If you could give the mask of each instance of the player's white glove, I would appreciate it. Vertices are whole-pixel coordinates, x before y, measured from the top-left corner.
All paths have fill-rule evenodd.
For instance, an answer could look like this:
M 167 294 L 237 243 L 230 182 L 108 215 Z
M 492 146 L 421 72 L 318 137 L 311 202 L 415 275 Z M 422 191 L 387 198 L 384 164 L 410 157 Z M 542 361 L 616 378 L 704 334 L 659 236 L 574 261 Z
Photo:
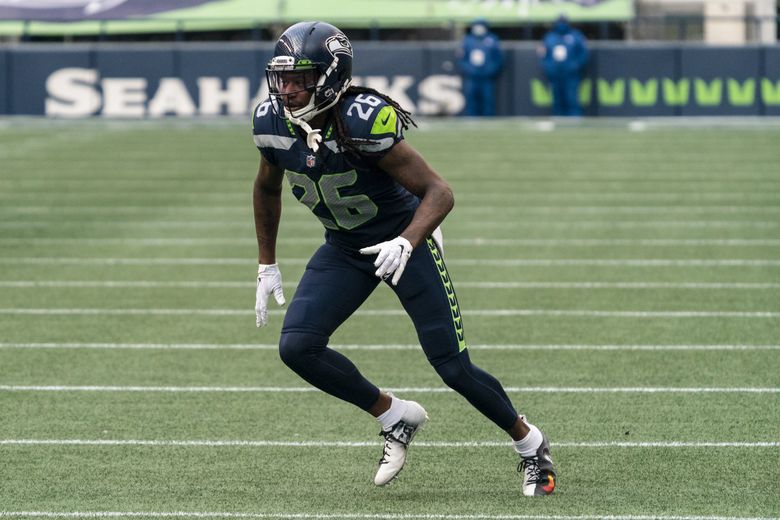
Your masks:
M 440 225 L 432 231 L 432 237 L 436 243 L 442 256 L 444 253 L 444 249 L 443 245 L 444 243 L 443 239 L 443 235 Z
M 267 324 L 267 309 L 269 296 L 272 292 L 280 307 L 286 303 L 283 292 L 281 274 L 277 264 L 259 264 L 257 277 L 256 300 L 256 326 L 261 327 Z
M 393 285 L 397 285 L 413 249 L 411 243 L 403 237 L 399 236 L 392 240 L 383 242 L 378 244 L 360 249 L 360 253 L 365 255 L 378 254 L 373 264 L 378 268 L 375 275 L 383 279 L 387 278 L 392 274 L 393 276 L 391 281 Z

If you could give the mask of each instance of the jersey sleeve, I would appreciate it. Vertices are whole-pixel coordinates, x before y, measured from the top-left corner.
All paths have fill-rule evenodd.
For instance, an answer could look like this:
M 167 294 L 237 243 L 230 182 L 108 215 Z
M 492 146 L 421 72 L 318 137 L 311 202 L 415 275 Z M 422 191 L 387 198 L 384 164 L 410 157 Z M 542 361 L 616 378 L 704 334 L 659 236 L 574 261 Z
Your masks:
M 395 109 L 383 99 L 377 96 L 369 94 L 361 94 L 350 99 L 346 104 L 346 111 L 343 116 L 351 138 L 360 143 L 359 148 L 377 160 L 385 155 L 399 142 L 404 139 L 403 132 L 403 126 Z

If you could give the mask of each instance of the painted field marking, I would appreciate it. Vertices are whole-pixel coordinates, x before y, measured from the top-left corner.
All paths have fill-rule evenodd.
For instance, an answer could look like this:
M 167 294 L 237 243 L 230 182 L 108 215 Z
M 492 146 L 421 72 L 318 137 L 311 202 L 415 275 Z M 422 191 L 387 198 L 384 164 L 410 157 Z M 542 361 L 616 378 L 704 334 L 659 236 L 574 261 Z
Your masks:
M 468 247 L 496 246 L 495 247 L 535 246 L 542 247 L 723 247 L 780 247 L 780 239 L 546 239 L 490 238 L 472 237 L 474 238 L 447 238 L 445 244 Z M 125 245 L 159 247 L 180 247 L 222 245 L 238 245 L 251 246 L 256 242 L 252 239 L 234 238 L 0 238 L 0 244 L 13 245 Z M 315 245 L 323 243 L 322 237 L 282 237 L 277 240 L 277 244 L 300 245 Z
M 520 212 L 529 212 L 542 211 L 558 213 L 653 213 L 658 212 L 666 214 L 673 213 L 752 213 L 780 213 L 780 207 L 732 204 L 684 205 L 564 205 L 524 204 L 524 205 L 510 208 Z M 148 215 L 151 210 L 163 210 L 167 213 L 188 212 L 209 214 L 222 212 L 247 214 L 251 213 L 251 208 L 241 204 L 197 206 L 177 205 L 156 206 L 144 205 L 100 205 L 58 206 L 27 204 L 21 205 L 7 204 L 0 208 L 0 213 L 45 214 L 43 215 L 60 214 L 105 213 L 114 214 L 121 212 Z M 780 181 L 760 180 L 740 180 L 731 182 L 742 183 L 780 185 Z M 480 192 L 477 196 L 491 199 L 495 196 L 506 192 Z M 689 182 L 697 186 L 703 182 L 665 180 L 664 182 Z M 596 182 L 599 183 L 613 183 L 621 181 L 610 179 Z M 73 183 L 83 184 L 83 179 L 72 179 Z M 148 185 L 149 179 L 138 181 Z M 556 182 L 568 184 L 574 181 L 558 181 Z M 50 177 L 40 182 L 50 182 Z M 468 194 L 458 196 L 466 198 Z M 525 180 L 521 182 L 533 183 Z
M 499 199 L 518 201 L 544 202 L 573 201 L 596 201 L 600 202 L 613 201 L 665 201 L 678 202 L 687 198 L 693 202 L 714 201 L 733 202 L 761 202 L 777 200 L 778 194 L 776 190 L 695 191 L 688 190 L 666 191 L 561 191 L 554 188 L 541 191 L 532 191 L 488 193 L 497 195 Z M 45 185 L 48 189 L 39 189 L 35 187 L 18 187 L 0 194 L 0 198 L 16 199 L 20 197 L 39 197 L 58 196 L 65 200 L 73 200 L 86 195 L 115 197 L 118 191 L 114 185 L 102 189 L 96 185 L 91 186 L 87 185 L 84 190 L 68 191 L 53 189 L 50 185 Z M 135 196 L 164 196 L 172 194 L 183 197 L 196 197 L 208 194 L 212 198 L 220 198 L 240 204 L 252 189 L 229 189 L 207 191 L 207 187 L 200 189 L 178 190 L 174 188 L 166 190 L 161 188 L 150 194 L 147 185 L 134 188 L 125 188 L 120 192 L 128 198 Z M 127 184 L 127 180 L 118 179 L 117 184 Z M 238 183 L 236 179 L 227 179 L 223 182 Z M 495 206 L 477 206 L 491 209 L 495 211 Z M 36 180 L 28 178 L 24 180 L 29 183 Z M 458 181 L 465 184 L 466 178 Z M 464 197 L 473 200 L 478 197 Z M 74 180 L 69 184 L 77 184 Z
M 374 447 L 381 445 L 381 441 L 324 441 L 320 440 L 304 441 L 235 440 L 159 440 L 113 439 L 0 439 L 0 446 L 141 446 L 164 447 L 310 447 L 317 448 L 330 447 L 353 448 Z M 555 448 L 604 448 L 609 447 L 632 448 L 780 448 L 780 441 L 727 442 L 711 441 L 657 441 L 635 442 L 605 441 L 550 442 Z M 507 441 L 415 441 L 414 446 L 426 448 L 462 448 L 507 447 L 512 445 Z
M 633 229 L 654 228 L 658 229 L 669 228 L 740 229 L 745 228 L 772 229 L 780 227 L 780 222 L 769 220 L 641 220 L 585 220 L 557 221 L 528 219 L 507 221 L 480 220 L 468 222 L 453 221 L 451 225 L 460 227 L 495 228 L 541 228 L 564 229 L 578 228 L 591 229 Z M 252 229 L 251 219 L 236 219 L 223 221 L 215 220 L 157 220 L 141 221 L 100 219 L 91 221 L 89 226 L 102 227 L 170 228 L 221 229 Z M 81 220 L 68 221 L 35 219 L 37 220 L 13 220 L 0 222 L 0 228 L 12 229 L 25 228 L 61 228 L 65 225 L 73 225 L 84 226 Z M 302 227 L 316 229 L 316 219 L 290 220 L 280 222 L 282 227 Z M 496 209 L 491 207 L 491 211 L 473 211 L 473 213 L 492 214 Z
M 780 345 L 709 344 L 705 345 L 619 345 L 552 344 L 478 344 L 467 346 L 473 350 L 507 350 L 530 351 L 697 351 L 755 351 L 780 350 Z M 37 343 L 21 342 L 2 342 L 0 348 L 37 349 L 91 349 L 190 350 L 245 350 L 274 351 L 278 350 L 278 344 L 224 344 L 202 343 L 173 344 L 163 343 L 130 343 L 68 342 L 64 343 L 54 342 Z M 329 347 L 339 350 L 392 351 L 407 350 L 416 351 L 422 348 L 417 344 L 333 344 Z
M 638 267 L 773 267 L 780 266 L 780 260 L 776 259 L 515 259 L 498 259 L 457 258 L 447 260 L 447 265 L 505 267 L 530 266 L 550 267 L 555 266 L 604 266 L 613 267 L 617 266 Z M 146 257 L 142 258 L 110 257 L 0 257 L 0 264 L 11 265 L 163 265 L 236 265 L 248 267 L 254 264 L 251 258 L 203 258 L 181 257 Z M 306 265 L 311 258 L 292 257 L 280 259 L 281 265 Z
M 133 393 L 137 392 L 150 393 L 300 393 L 319 392 L 321 391 L 311 386 L 295 387 L 284 386 L 280 387 L 262 387 L 240 386 L 223 387 L 217 386 L 106 386 L 48 385 L 44 386 L 30 385 L 0 385 L 0 392 L 87 392 L 110 393 Z M 620 393 L 635 394 L 664 394 L 671 393 L 694 394 L 713 394 L 717 393 L 732 394 L 740 393 L 755 394 L 780 394 L 780 388 L 776 387 L 505 387 L 504 390 L 510 393 L 537 393 L 616 394 Z M 452 393 L 452 389 L 445 387 L 399 387 L 386 389 L 393 392 L 423 394 Z
M 585 289 L 589 290 L 604 289 L 670 289 L 693 290 L 757 290 L 780 289 L 780 283 L 740 282 L 515 282 L 511 281 L 497 282 L 471 282 L 466 281 L 455 284 L 459 288 L 492 289 Z M 256 282 L 206 281 L 195 281 L 115 280 L 110 281 L 90 280 L 0 280 L 0 287 L 9 288 L 171 288 L 200 289 L 206 288 L 215 289 L 254 289 Z M 285 282 L 284 287 L 297 287 L 297 282 Z
M 197 511 L 83 511 L 60 512 L 34 511 L 0 511 L 0 517 L 25 518 L 210 518 L 255 519 L 314 520 L 482 520 L 780 520 L 776 517 L 681 516 L 671 515 L 541 515 L 524 514 L 455 514 L 433 513 L 359 513 L 355 512 L 327 513 L 271 512 L 219 512 Z
M 510 317 L 539 316 L 566 317 L 644 318 L 719 318 L 768 319 L 780 318 L 780 312 L 770 311 L 621 311 L 530 309 L 476 309 L 462 312 L 467 316 Z M 0 315 L 94 315 L 117 316 L 245 316 L 253 315 L 253 310 L 234 309 L 129 308 L 123 309 L 78 308 L 0 308 Z M 353 315 L 371 317 L 398 316 L 407 316 L 406 311 L 402 309 L 378 309 L 374 310 L 358 310 Z M 272 309 L 267 314 L 282 316 L 287 311 Z

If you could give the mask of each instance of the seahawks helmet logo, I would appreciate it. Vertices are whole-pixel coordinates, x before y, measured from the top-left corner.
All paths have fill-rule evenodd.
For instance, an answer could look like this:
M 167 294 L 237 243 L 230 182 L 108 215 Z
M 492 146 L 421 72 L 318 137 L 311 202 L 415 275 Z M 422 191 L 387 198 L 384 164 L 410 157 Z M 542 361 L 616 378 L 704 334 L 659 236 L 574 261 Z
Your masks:
M 352 58 L 353 55 L 352 48 L 350 43 L 344 34 L 339 34 L 329 37 L 326 41 L 326 46 L 331 55 L 335 57 L 338 54 L 345 54 Z

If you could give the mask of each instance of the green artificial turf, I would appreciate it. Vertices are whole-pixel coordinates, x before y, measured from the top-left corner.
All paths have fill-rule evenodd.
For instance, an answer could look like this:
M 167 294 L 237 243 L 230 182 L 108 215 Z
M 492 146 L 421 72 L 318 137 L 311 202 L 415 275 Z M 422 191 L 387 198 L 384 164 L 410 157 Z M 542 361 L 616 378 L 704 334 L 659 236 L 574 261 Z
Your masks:
M 356 314 L 335 333 L 331 342 L 377 384 L 425 405 L 432 419 L 411 449 L 408 466 L 392 486 L 378 490 L 370 481 L 381 451 L 376 422 L 359 410 L 315 391 L 283 365 L 275 351 L 283 315 L 272 302 L 268 328 L 256 329 L 253 316 L 256 257 L 250 195 L 258 160 L 244 122 L 77 122 L 7 119 L 0 126 L 0 518 L 95 517 L 444 519 L 723 518 L 780 518 L 780 184 L 780 129 L 775 125 L 653 122 L 637 133 L 620 120 L 568 124 L 546 133 L 527 120 L 424 122 L 406 137 L 452 185 L 457 205 L 444 224 L 446 259 L 459 297 L 473 361 L 502 380 L 518 409 L 548 433 L 559 474 L 557 493 L 541 501 L 523 498 L 508 438 L 457 395 L 447 391 L 416 345 L 415 331 L 391 291 L 381 286 L 362 308 L 379 315 Z M 278 254 L 289 300 L 309 258 L 323 238 L 321 224 L 285 190 Z

